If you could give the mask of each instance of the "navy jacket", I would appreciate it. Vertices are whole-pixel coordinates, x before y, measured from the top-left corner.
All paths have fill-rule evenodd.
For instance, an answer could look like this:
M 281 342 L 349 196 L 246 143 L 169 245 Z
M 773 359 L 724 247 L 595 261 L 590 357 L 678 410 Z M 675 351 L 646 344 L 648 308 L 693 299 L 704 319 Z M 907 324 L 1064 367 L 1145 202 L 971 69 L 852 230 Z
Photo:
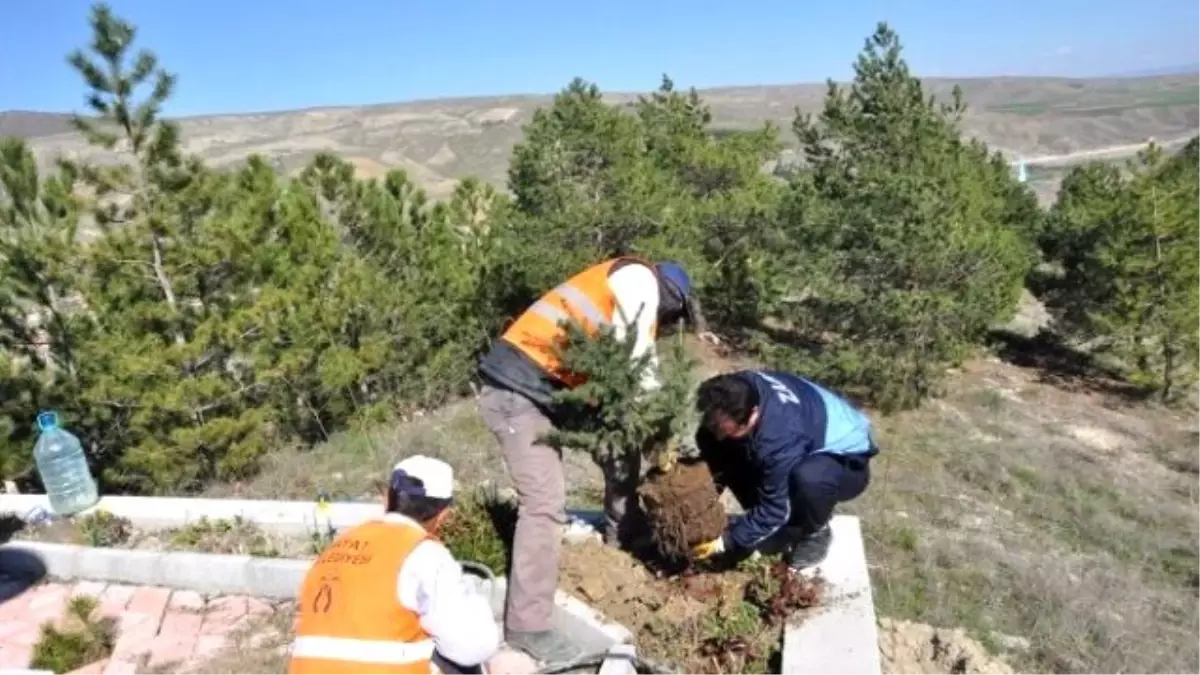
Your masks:
M 725 536 L 727 544 L 739 548 L 752 548 L 787 524 L 791 515 L 789 477 L 794 467 L 805 457 L 816 452 L 843 455 L 873 455 L 876 451 L 868 418 L 839 396 L 799 376 L 781 371 L 740 371 L 737 376 L 752 380 L 759 393 L 759 422 L 749 436 L 744 439 L 719 441 L 703 428 L 696 434 L 697 447 L 713 474 L 720 490 L 728 486 L 741 503 L 750 509 L 734 521 Z

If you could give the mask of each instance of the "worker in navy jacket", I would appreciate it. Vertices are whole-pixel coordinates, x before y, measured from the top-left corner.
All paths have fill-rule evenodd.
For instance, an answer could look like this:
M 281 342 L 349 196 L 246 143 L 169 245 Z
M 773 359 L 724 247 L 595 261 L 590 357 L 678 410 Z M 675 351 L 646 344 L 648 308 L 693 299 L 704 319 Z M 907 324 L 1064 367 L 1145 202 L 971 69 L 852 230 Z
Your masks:
M 873 441 L 869 419 L 841 397 L 800 376 L 776 371 L 747 370 L 716 376 L 701 384 L 696 398 L 702 421 L 696 439 L 701 458 L 707 463 L 720 491 L 728 487 L 747 512 L 732 520 L 722 537 L 695 547 L 694 554 L 701 559 L 722 553 L 787 552 L 789 564 L 795 570 L 818 564 L 826 557 L 833 537 L 829 525 L 836 504 L 857 498 L 869 484 L 869 459 L 879 452 Z

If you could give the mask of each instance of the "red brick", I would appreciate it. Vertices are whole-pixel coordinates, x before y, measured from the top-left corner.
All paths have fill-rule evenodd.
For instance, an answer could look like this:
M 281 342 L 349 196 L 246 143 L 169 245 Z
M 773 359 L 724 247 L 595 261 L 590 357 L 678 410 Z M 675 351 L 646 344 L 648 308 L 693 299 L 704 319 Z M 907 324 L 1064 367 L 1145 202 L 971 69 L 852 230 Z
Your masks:
M 194 591 L 174 591 L 171 595 L 168 605 L 168 610 L 179 610 L 197 612 L 202 612 L 206 604 L 204 598 L 198 593 Z
M 181 664 L 189 661 L 195 651 L 197 635 L 192 634 L 189 638 L 179 639 L 173 639 L 167 636 L 160 635 L 152 645 L 148 665 L 157 666 L 168 664 Z
M 205 634 L 226 634 L 238 625 L 239 620 L 247 615 L 248 607 L 248 596 L 224 596 L 210 601 L 208 604 L 201 632 Z
M 247 610 L 248 614 L 258 616 L 269 615 L 274 612 L 274 607 L 269 603 L 261 599 L 250 596 L 247 600 Z
M 205 659 L 215 656 L 225 650 L 230 643 L 229 639 L 226 635 L 210 634 L 202 634 L 198 637 L 194 653 L 194 659 Z
M 23 669 L 28 668 L 32 655 L 32 644 L 28 645 L 16 645 L 15 644 L 0 644 L 0 669 Z
M 87 595 L 99 599 L 101 598 L 108 584 L 103 582 L 91 581 L 80 581 L 72 586 L 69 595 L 73 597 L 81 595 Z
M 30 588 L 23 591 L 23 592 L 0 603 L 0 629 L 2 629 L 6 621 L 19 618 L 27 612 L 30 600 L 34 597 L 33 588 Z
M 100 598 L 100 611 L 103 615 L 113 617 L 120 616 L 125 610 L 133 596 L 136 589 L 134 586 L 112 584 L 105 589 Z
M 81 667 L 73 671 L 69 671 L 68 675 L 100 675 L 104 673 L 109 663 L 109 659 L 105 658 Z
M 204 617 L 200 614 L 170 609 L 164 617 L 159 630 L 159 635 L 175 639 L 182 639 L 189 636 L 195 638 L 200 632 Z
M 103 672 L 106 675 L 136 675 L 139 669 L 137 661 L 130 659 L 122 659 L 110 658 Z
M 160 619 L 167 606 L 171 593 L 170 588 L 143 586 L 136 588 L 126 610 L 130 613 L 143 614 Z
M 39 640 L 41 632 L 41 623 L 29 620 L 23 620 L 17 623 L 18 627 L 8 632 L 3 639 L 3 645 L 7 646 L 26 647 L 31 646 Z

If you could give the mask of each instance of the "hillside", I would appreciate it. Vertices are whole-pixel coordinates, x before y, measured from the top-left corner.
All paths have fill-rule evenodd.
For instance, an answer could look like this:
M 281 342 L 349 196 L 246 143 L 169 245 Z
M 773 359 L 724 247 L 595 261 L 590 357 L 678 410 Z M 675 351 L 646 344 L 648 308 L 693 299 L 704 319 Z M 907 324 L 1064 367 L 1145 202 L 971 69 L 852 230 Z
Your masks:
M 1106 377 L 1015 340 L 993 357 L 972 361 L 952 376 L 947 394 L 916 411 L 876 417 L 882 451 L 873 464 L 872 485 L 846 511 L 863 517 L 875 596 L 880 616 L 962 628 L 1024 672 L 1186 672 L 1196 667 L 1196 414 L 1128 401 Z M 407 422 L 338 434 L 312 450 L 273 453 L 263 471 L 252 480 L 211 486 L 206 496 L 305 500 L 324 490 L 346 500 L 373 499 L 372 485 L 401 455 L 418 452 L 450 461 L 462 486 L 490 483 L 507 486 L 494 440 L 481 421 L 476 401 L 467 399 Z M 598 509 L 604 491 L 600 473 L 583 452 L 565 455 L 570 506 Z M 711 357 L 703 370 L 711 373 L 755 364 Z
M 551 95 L 517 95 L 511 96 L 447 99 L 353 107 L 181 118 L 185 147 L 216 167 L 234 165 L 251 153 L 262 153 L 292 172 L 302 167 L 319 151 L 335 152 L 353 164 L 361 177 L 377 177 L 393 167 L 403 169 L 435 198 L 448 196 L 458 178 L 472 174 L 503 187 L 511 150 L 536 109 L 551 104 Z M 928 91 L 945 98 L 956 84 L 961 87 L 971 108 L 965 122 L 965 132 L 1010 155 L 1027 157 L 1064 154 L 1143 142 L 1151 136 L 1162 142 L 1190 136 L 1200 127 L 1199 89 L 1195 74 L 1131 78 L 1078 79 L 1029 77 L 923 80 Z M 824 83 L 713 88 L 701 92 L 712 111 L 716 128 L 748 129 L 768 119 L 788 130 L 796 107 L 806 112 L 818 112 L 827 89 Z M 94 158 L 99 154 L 70 131 L 64 114 L 20 112 L 0 112 L 0 136 L 10 134 L 28 139 L 41 162 L 60 154 Z M 631 103 L 637 94 L 618 93 L 604 96 L 609 103 Z

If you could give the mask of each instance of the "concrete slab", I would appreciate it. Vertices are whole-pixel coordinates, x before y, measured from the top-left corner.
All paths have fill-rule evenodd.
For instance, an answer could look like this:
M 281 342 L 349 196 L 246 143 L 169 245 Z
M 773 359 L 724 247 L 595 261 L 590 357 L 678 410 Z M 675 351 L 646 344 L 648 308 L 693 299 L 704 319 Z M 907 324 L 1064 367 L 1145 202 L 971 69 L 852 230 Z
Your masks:
M 315 502 L 301 501 L 209 499 L 190 498 L 105 496 L 94 506 L 80 515 L 103 511 L 128 519 L 136 528 L 150 531 L 181 526 L 205 518 L 212 520 L 241 517 L 252 521 L 270 533 L 287 536 L 306 536 L 316 531 L 326 532 L 329 528 L 340 529 L 358 524 L 381 514 L 381 506 L 376 503 L 333 502 L 319 511 Z M 564 536 L 569 541 L 580 541 L 596 537 L 603 525 L 603 513 L 593 510 L 570 510 Z M 20 516 L 38 508 L 50 511 L 49 503 L 44 494 L 0 494 L 0 513 L 13 513 Z
M 634 661 L 636 657 L 636 648 L 631 644 L 618 644 L 609 649 L 608 656 L 601 665 L 598 675 L 636 675 L 637 672 Z
M 381 506 L 377 503 L 334 502 L 319 511 L 315 502 L 303 501 L 243 500 L 155 497 L 103 496 L 96 505 L 82 513 L 104 511 L 128 519 L 139 529 L 153 530 L 179 526 L 205 518 L 212 519 L 231 519 L 239 516 L 253 521 L 269 532 L 284 535 L 307 535 L 315 531 L 323 531 L 330 526 L 338 529 L 359 523 L 381 514 Z M 51 510 L 46 495 L 22 495 L 0 494 L 0 513 L 13 513 L 23 515 L 37 508 Z
M 859 519 L 851 516 L 837 516 L 832 520 L 833 538 L 828 558 L 817 569 L 827 582 L 824 609 L 797 625 L 789 623 L 784 630 L 782 661 L 782 674 L 879 674 L 882 668 L 878 648 L 878 632 L 870 582 Z

